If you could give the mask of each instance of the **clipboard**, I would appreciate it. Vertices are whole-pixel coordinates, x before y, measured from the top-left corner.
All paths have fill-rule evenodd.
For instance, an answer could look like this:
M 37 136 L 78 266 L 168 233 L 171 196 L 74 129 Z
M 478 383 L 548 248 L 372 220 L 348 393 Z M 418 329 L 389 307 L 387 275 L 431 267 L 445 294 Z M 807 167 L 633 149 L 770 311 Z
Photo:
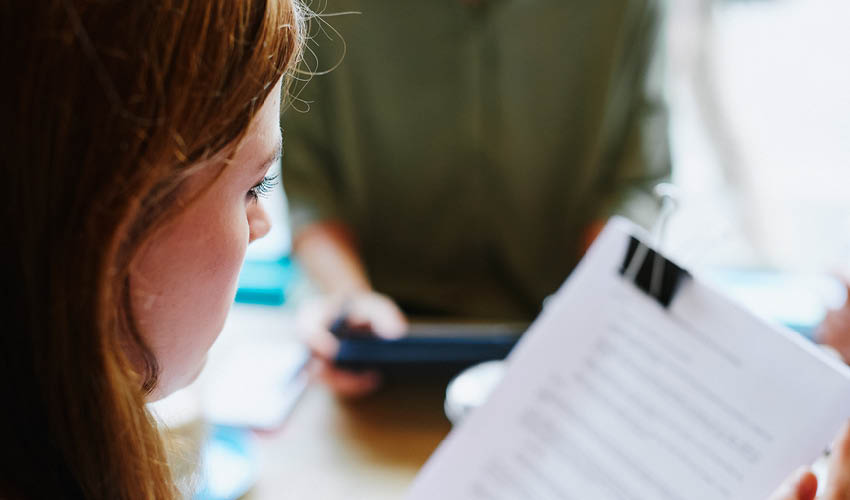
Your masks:
M 341 341 L 333 364 L 339 367 L 355 371 L 373 369 L 386 373 L 407 373 L 412 374 L 428 372 L 453 373 L 480 362 L 504 359 L 510 352 L 528 326 L 528 323 L 504 322 L 454 322 L 412 321 L 407 337 L 395 340 L 378 339 L 365 330 L 349 327 L 344 315 L 336 319 L 329 330 Z

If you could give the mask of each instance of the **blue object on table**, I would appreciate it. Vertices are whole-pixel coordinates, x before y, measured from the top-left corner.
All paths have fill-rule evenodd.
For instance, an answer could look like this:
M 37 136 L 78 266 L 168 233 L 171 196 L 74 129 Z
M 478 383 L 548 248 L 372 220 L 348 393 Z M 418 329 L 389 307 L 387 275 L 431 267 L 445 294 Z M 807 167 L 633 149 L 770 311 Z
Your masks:
M 258 465 L 257 456 L 253 444 L 253 436 L 249 430 L 235 427 L 213 426 L 208 439 L 201 452 L 202 468 L 198 490 L 193 500 L 235 500 L 245 495 L 256 482 L 258 477 Z
M 408 336 L 395 340 L 379 339 L 366 330 L 348 326 L 346 316 L 342 315 L 331 324 L 330 331 L 339 339 L 339 349 L 334 361 L 334 365 L 352 370 L 373 369 L 388 373 L 392 372 L 396 374 L 407 372 L 413 374 L 428 371 L 457 371 L 483 361 L 503 359 L 508 355 L 528 325 L 503 325 L 495 324 L 476 327 L 475 324 L 458 326 L 456 334 L 447 334 L 445 326 L 433 326 L 426 323 L 420 325 L 411 324 Z M 429 331 L 429 326 L 441 332 Z
M 295 280 L 298 273 L 297 266 L 288 256 L 275 261 L 246 260 L 240 273 L 236 298 L 236 302 L 244 303 L 276 306 L 284 303 L 286 299 L 286 293 L 289 287 Z

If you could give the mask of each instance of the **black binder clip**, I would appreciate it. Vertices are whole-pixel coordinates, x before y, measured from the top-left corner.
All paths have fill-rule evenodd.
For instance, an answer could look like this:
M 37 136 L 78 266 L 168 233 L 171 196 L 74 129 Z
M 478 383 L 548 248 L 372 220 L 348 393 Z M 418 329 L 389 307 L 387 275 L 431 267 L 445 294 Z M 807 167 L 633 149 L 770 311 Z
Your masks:
M 631 235 L 624 259 L 619 271 L 622 276 L 631 281 L 641 290 L 658 301 L 665 309 L 669 306 L 679 286 L 684 279 L 691 276 L 688 272 L 662 255 L 661 253 L 635 237 Z M 653 230 L 656 249 L 660 247 L 663 240 L 667 222 L 671 214 L 675 211 L 676 201 L 675 188 L 668 184 L 660 184 L 655 188 L 656 195 L 662 200 L 662 208 Z
M 623 263 L 620 268 L 620 274 L 631 281 L 641 290 L 660 302 L 665 308 L 669 306 L 683 278 L 691 276 L 688 272 L 677 265 L 633 236 L 631 236 Z

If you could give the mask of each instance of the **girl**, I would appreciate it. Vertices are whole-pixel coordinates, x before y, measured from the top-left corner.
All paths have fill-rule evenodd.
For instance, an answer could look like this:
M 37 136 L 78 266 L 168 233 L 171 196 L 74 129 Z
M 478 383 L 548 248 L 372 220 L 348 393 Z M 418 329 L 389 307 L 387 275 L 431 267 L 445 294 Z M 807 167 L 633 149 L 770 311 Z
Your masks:
M 266 172 L 280 154 L 279 108 L 282 88 L 300 53 L 302 16 L 291 0 L 127 0 L 42 0 L 0 3 L 0 58 L 7 69 L 2 95 L 3 179 L 0 224 L 7 236 L 2 249 L 2 281 L 9 290 L 0 307 L 3 324 L 0 340 L 0 498 L 167 499 L 176 495 L 157 432 L 144 404 L 189 383 L 202 366 L 206 351 L 217 336 L 235 293 L 236 279 L 247 244 L 268 232 L 269 222 L 256 198 L 270 187 Z

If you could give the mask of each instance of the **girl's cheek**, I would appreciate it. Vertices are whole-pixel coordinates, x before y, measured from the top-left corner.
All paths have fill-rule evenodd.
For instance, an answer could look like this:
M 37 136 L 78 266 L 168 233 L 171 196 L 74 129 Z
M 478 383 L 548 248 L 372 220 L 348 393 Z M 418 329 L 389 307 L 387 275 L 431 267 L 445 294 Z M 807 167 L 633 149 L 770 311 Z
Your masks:
M 248 228 L 244 213 L 220 221 L 217 228 L 209 227 L 212 238 L 196 249 L 192 257 L 196 263 L 195 276 L 185 276 L 188 286 L 181 293 L 186 299 L 181 317 L 174 318 L 174 323 L 182 326 L 177 334 L 184 340 L 169 353 L 163 353 L 164 357 L 171 358 L 174 380 L 178 386 L 189 383 L 202 367 L 208 350 L 218 338 L 236 294 L 238 279 L 248 244 Z M 165 367 L 164 373 L 170 371 Z
M 217 197 L 206 202 L 200 202 L 177 220 L 175 224 L 159 235 L 141 258 L 133 282 L 134 310 L 140 330 L 146 342 L 152 349 L 162 368 L 160 387 L 166 393 L 188 383 L 202 366 L 206 353 L 220 333 L 235 296 L 239 274 L 248 245 L 249 229 L 244 205 L 234 203 L 227 207 Z

